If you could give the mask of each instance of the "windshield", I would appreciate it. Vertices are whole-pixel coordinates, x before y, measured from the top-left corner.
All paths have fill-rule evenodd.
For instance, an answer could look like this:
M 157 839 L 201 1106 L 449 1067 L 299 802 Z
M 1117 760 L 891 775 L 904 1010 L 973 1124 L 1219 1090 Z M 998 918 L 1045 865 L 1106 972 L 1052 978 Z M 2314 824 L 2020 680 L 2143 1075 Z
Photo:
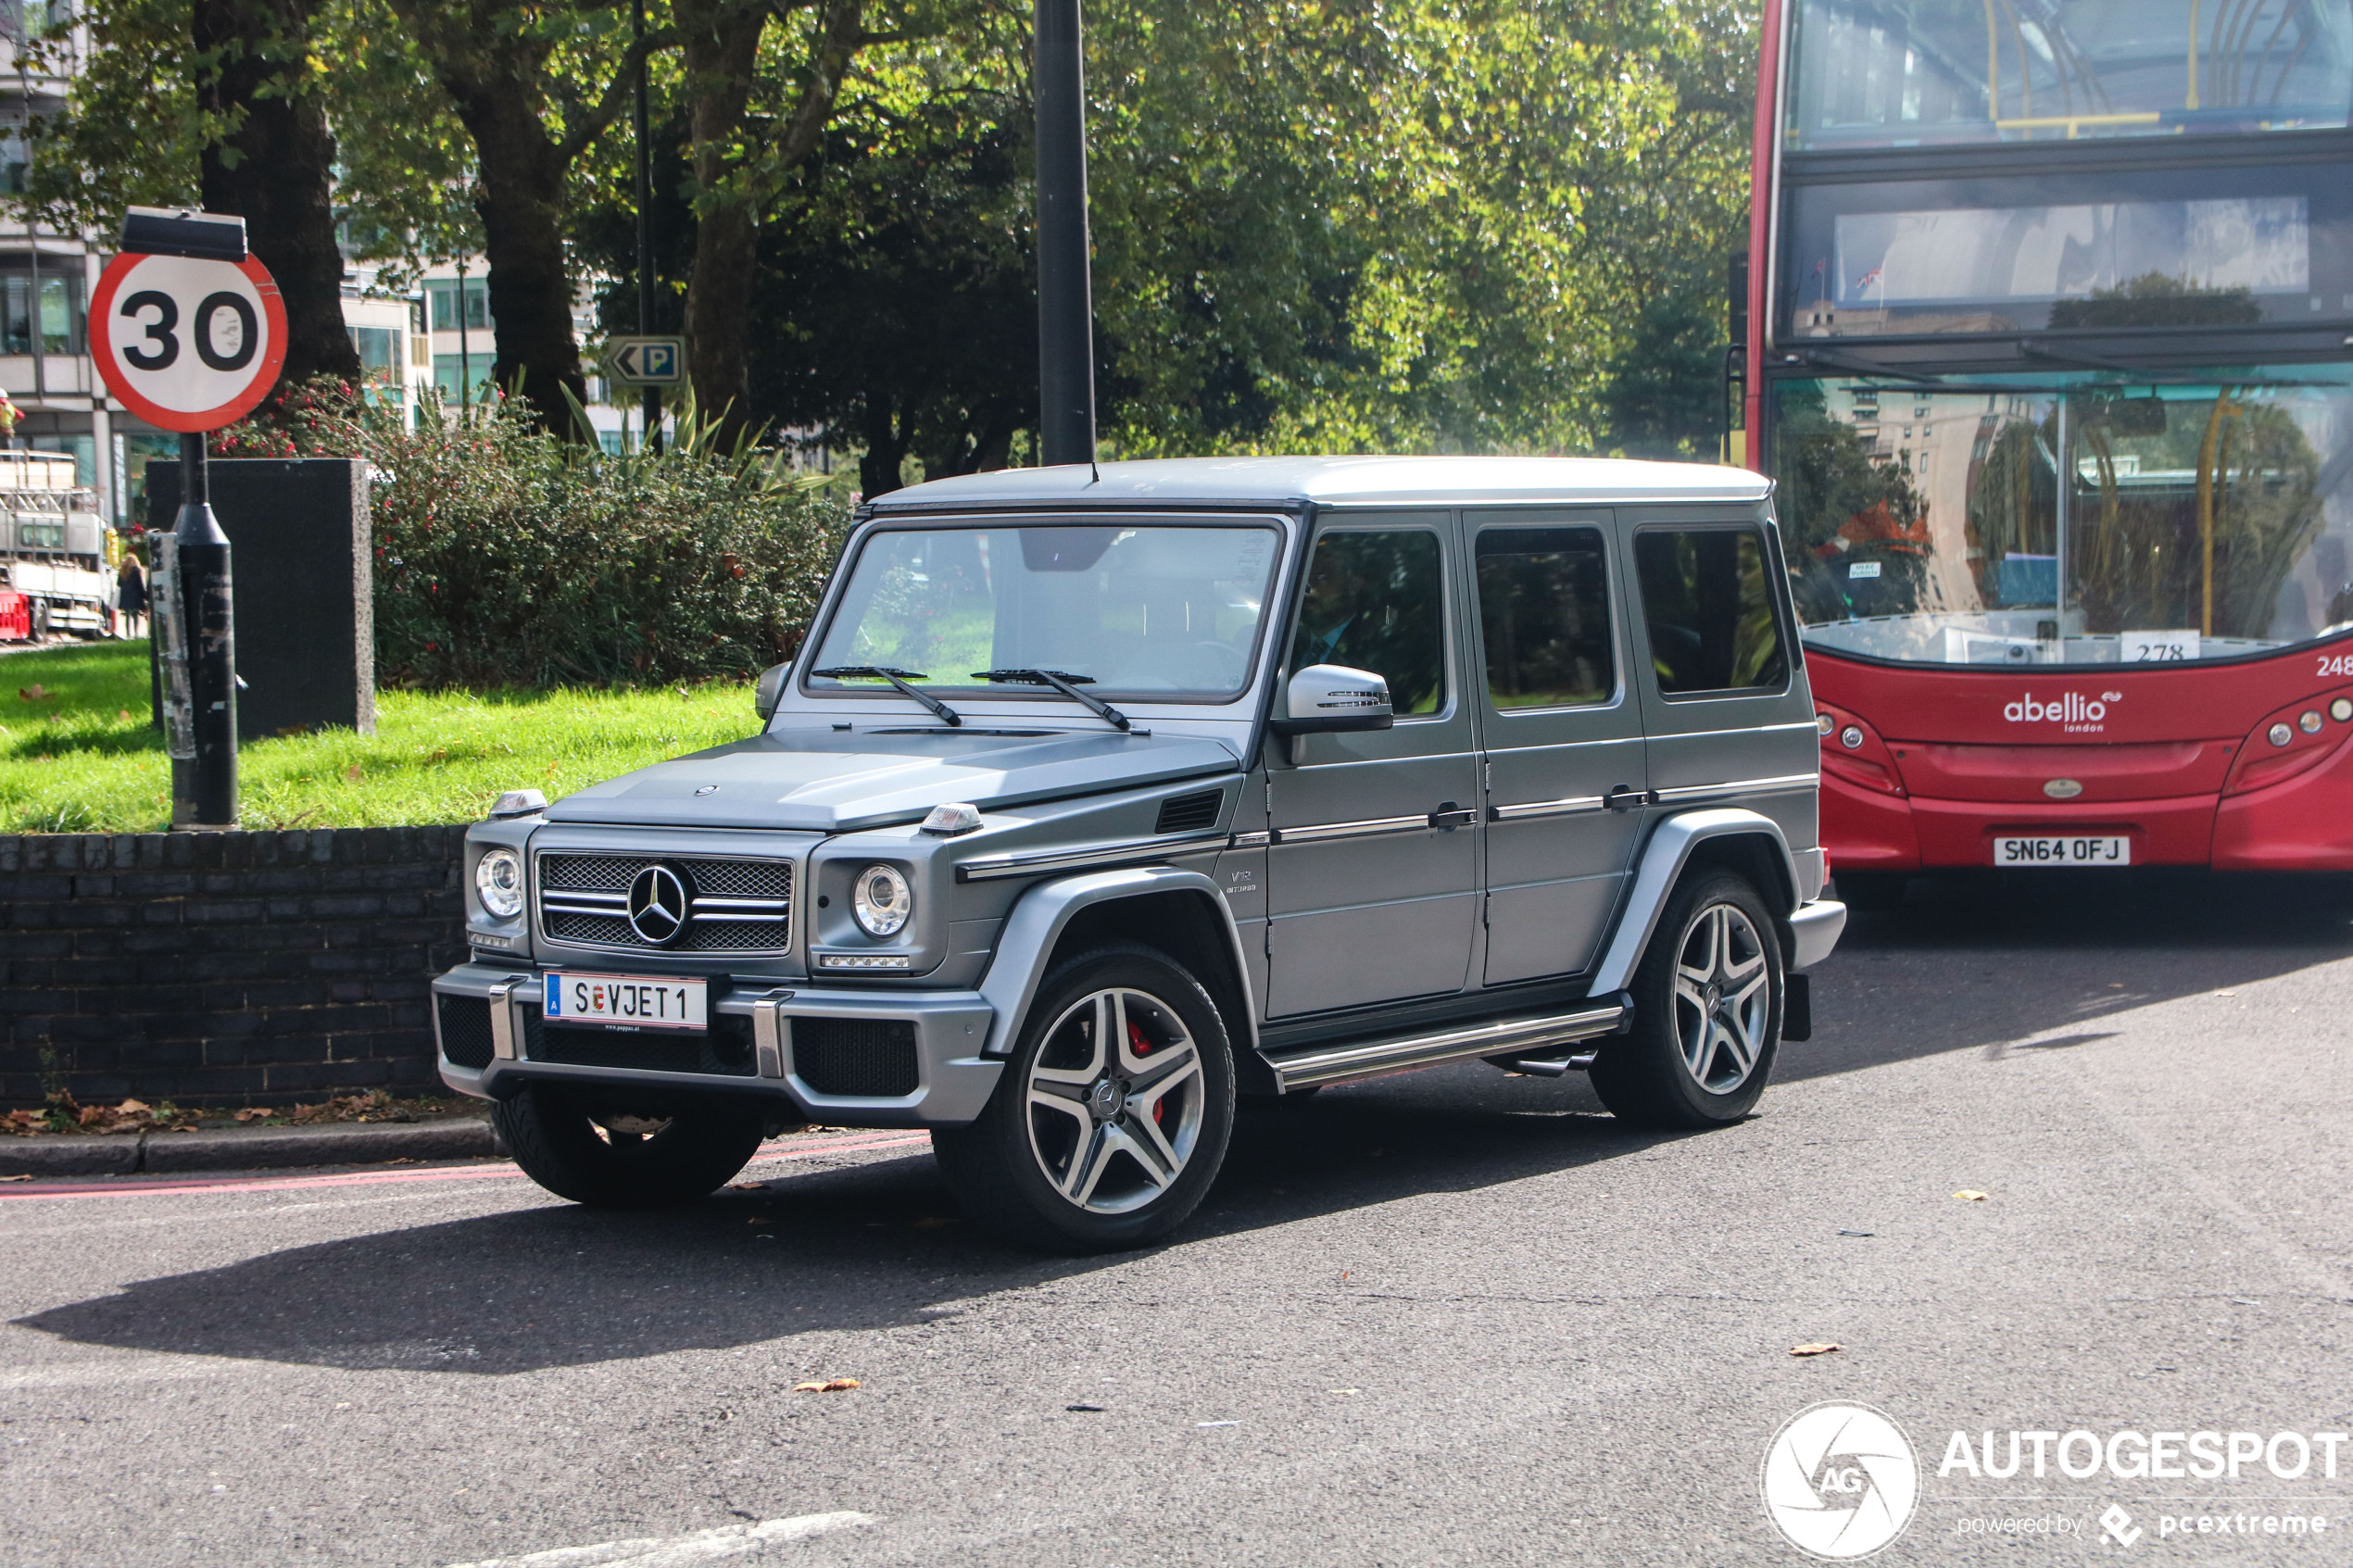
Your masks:
M 2332 366 L 2246 371 L 2208 384 L 2035 385 L 2030 377 L 1970 390 L 1826 379 L 1783 383 L 1776 389 L 1776 458 L 1794 592 L 1808 646 L 1890 659 L 1953 663 L 2104 663 L 2222 658 L 2261 651 L 2353 626 L 2353 370 Z
M 2353 104 L 2353 0 L 1799 0 L 1786 143 L 1793 150 L 2344 127 Z
M 1034 668 L 1088 680 L 1090 695 L 1151 701 L 1207 701 L 1232 698 L 1246 686 L 1280 536 L 1269 527 L 1074 524 L 877 532 L 865 541 L 811 670 L 884 666 L 925 688 L 963 688 L 975 696 L 1054 700 L 1050 687 L 992 684 L 975 679 L 980 671 Z M 808 690 L 891 690 L 881 677 L 811 677 Z

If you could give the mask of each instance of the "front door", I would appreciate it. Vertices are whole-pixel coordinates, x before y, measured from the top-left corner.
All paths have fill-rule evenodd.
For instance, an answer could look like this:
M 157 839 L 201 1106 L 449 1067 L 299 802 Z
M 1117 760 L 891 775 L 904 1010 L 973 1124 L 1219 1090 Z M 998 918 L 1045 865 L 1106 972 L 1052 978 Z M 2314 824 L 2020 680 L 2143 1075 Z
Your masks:
M 1458 667 L 1461 644 L 1451 584 L 1460 571 L 1450 514 L 1437 512 L 1354 519 L 1323 528 L 1316 538 L 1283 674 L 1322 662 L 1369 670 L 1388 681 L 1397 721 L 1390 731 L 1299 736 L 1294 765 L 1269 769 L 1269 1016 L 1284 1017 L 1463 990 L 1477 925 L 1478 761 Z
M 1629 645 L 1613 569 L 1609 511 L 1551 514 L 1466 513 L 1482 670 L 1481 724 L 1488 767 L 1485 985 L 1576 973 L 1590 964 L 1619 898 L 1642 824 L 1647 775 L 1640 706 L 1624 675 Z

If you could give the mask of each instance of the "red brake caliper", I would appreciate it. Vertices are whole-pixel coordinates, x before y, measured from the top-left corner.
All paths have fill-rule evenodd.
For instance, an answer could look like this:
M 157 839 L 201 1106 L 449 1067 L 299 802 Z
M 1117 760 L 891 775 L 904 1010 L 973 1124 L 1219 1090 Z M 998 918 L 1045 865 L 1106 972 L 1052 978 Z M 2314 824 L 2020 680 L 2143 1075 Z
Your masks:
M 1144 1036 L 1139 1026 L 1131 1019 L 1126 1024 L 1131 1050 L 1139 1058 L 1150 1053 L 1152 1048 Z M 1155 1102 L 1152 1114 L 1156 1124 L 1164 1123 L 1166 1101 L 1163 1098 Z

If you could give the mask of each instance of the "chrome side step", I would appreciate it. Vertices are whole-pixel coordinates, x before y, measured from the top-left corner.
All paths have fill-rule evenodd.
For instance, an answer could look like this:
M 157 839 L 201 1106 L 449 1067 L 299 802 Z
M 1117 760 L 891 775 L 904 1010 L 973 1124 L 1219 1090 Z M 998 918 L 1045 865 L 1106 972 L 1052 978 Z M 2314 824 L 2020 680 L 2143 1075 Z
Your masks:
M 1623 1005 L 1614 1000 L 1567 1012 L 1498 1019 L 1449 1029 L 1342 1046 L 1269 1059 L 1286 1091 L 1397 1072 L 1461 1058 L 1487 1057 L 1534 1050 L 1611 1034 L 1618 1028 L 1627 1012 Z

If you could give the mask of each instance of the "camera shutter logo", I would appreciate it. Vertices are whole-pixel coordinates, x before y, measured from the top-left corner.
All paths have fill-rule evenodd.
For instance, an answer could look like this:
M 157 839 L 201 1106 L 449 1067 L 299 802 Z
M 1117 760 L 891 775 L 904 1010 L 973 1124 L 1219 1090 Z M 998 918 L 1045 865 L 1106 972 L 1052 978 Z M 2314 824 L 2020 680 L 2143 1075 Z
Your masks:
M 627 897 L 626 913 L 630 926 L 643 941 L 655 946 L 665 945 L 676 938 L 686 927 L 690 898 L 681 875 L 667 865 L 658 863 L 643 868 L 632 882 Z
M 1831 1402 L 1808 1407 L 1785 1423 L 1768 1445 L 1760 1477 L 1767 1515 L 1788 1541 L 1811 1556 L 1834 1561 L 1863 1559 L 1900 1537 L 1912 1518 L 1919 1497 L 1919 1463 L 1911 1445 L 1890 1417 L 1868 1405 Z

